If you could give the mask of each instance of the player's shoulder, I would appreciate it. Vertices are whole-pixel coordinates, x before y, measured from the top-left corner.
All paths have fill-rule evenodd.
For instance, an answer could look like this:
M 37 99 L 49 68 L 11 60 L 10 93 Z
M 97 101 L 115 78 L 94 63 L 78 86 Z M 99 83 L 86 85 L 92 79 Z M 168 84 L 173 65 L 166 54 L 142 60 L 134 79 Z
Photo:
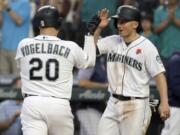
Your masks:
M 75 41 L 63 40 L 59 40 L 62 42 L 67 45 L 76 46 L 77 46 L 77 43 L 73 42 Z
M 157 50 L 156 46 L 147 38 L 143 36 L 140 37 L 141 41 L 141 45 L 140 43 L 141 47 L 143 47 L 146 51 L 150 52 L 154 50 Z
M 102 38 L 98 41 L 111 42 L 122 42 L 122 37 L 121 39 L 120 35 L 110 35 L 112 36 L 107 36 L 103 38 Z
M 116 34 L 108 36 L 107 36 L 101 39 L 108 39 L 115 40 L 119 40 L 120 38 L 120 36 L 118 35 L 114 35 Z
M 62 42 L 63 45 L 68 47 L 69 48 L 74 49 L 79 48 L 79 45 L 76 43 L 72 41 L 63 40 L 59 41 Z
M 33 38 L 26 38 L 22 39 L 19 43 L 20 46 L 21 44 L 21 46 L 26 44 L 34 40 Z
M 153 48 L 151 49 L 156 48 L 154 44 L 147 38 L 143 36 L 140 37 L 141 43 L 141 45 L 145 47 L 146 48 Z

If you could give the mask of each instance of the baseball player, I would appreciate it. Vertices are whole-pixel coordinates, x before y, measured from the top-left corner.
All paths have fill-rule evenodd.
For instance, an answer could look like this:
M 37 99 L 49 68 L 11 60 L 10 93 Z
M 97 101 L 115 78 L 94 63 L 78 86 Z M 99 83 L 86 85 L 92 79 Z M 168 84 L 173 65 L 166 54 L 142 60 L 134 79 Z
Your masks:
M 100 54 L 107 54 L 107 70 L 109 85 L 108 89 L 111 95 L 104 113 L 101 119 L 98 130 L 98 135 L 145 135 L 148 126 L 150 122 L 151 115 L 151 111 L 149 105 L 149 82 L 151 78 L 154 78 L 157 84 L 157 88 L 159 89 L 160 97 L 161 102 L 159 108 L 160 115 L 162 119 L 167 119 L 170 114 L 167 95 L 167 87 L 166 80 L 164 74 L 165 70 L 160 58 L 157 50 L 153 44 L 149 40 L 144 37 L 139 35 L 138 32 L 140 28 L 140 13 L 138 9 L 132 6 L 127 5 L 123 5 L 118 8 L 116 15 L 112 17 L 113 19 L 119 35 L 114 35 L 103 38 L 98 40 L 101 30 L 107 26 L 109 22 L 108 14 L 108 10 L 102 9 L 99 14 L 100 20 L 101 20 L 94 33 L 95 43 L 97 47 Z
M 180 130 L 179 126 L 180 120 L 180 84 L 180 69 L 179 71 L 180 65 L 180 51 L 175 51 L 170 58 L 167 63 L 167 73 L 168 91 L 169 102 L 170 106 L 171 116 L 165 121 L 164 126 L 162 130 L 161 135 L 180 135 Z
M 74 66 L 78 68 L 84 68 L 95 65 L 96 48 L 95 48 L 93 36 L 89 37 L 85 37 L 84 52 L 76 43 L 69 41 L 64 41 L 56 37 L 58 33 L 59 27 L 61 23 L 61 19 L 59 14 L 56 8 L 52 6 L 47 5 L 42 7 L 38 10 L 36 15 L 38 22 L 40 30 L 40 35 L 33 38 L 27 38 L 22 40 L 19 44 L 17 50 L 16 59 L 20 68 L 20 73 L 22 80 L 22 93 L 25 97 L 21 114 L 23 135 L 73 135 L 73 114 L 72 116 L 69 100 L 71 96 L 73 80 L 73 76 L 72 71 Z M 88 56 L 91 54 L 91 57 Z

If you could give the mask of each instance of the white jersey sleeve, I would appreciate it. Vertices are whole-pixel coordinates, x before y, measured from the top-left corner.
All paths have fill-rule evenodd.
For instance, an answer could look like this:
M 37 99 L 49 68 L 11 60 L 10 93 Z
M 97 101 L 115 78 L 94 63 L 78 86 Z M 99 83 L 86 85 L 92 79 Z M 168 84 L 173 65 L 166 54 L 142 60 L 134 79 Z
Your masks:
M 165 69 L 160 57 L 157 49 L 149 40 L 148 43 L 149 41 L 148 45 L 149 49 L 145 49 L 147 50 L 147 53 L 145 53 L 145 65 L 149 74 L 152 76 L 150 77 L 153 77 L 157 75 L 162 72 L 165 72 Z
M 116 35 L 111 35 L 113 36 L 109 36 L 98 40 L 97 45 L 97 46 L 99 50 L 100 54 L 105 54 L 109 52 L 109 51 L 114 49 L 113 45 L 115 45 L 120 42 L 119 41 L 120 39 L 121 41 L 120 36 Z
M 96 55 L 96 49 L 94 43 L 94 38 L 91 36 L 85 36 L 85 39 L 84 50 L 82 49 L 78 46 L 77 45 L 75 49 L 76 49 L 75 53 L 76 51 L 76 54 L 74 54 L 75 66 L 78 68 L 82 68 L 93 67 L 95 65 Z

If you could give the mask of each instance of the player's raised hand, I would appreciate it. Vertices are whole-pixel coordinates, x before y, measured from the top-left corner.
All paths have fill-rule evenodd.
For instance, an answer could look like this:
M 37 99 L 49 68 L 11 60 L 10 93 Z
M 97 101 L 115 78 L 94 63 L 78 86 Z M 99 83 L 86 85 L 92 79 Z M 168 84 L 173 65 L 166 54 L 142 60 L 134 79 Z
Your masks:
M 109 9 L 108 11 L 105 7 L 105 9 L 102 9 L 102 10 L 98 12 L 98 16 L 99 16 L 101 21 L 100 22 L 98 27 L 103 28 L 105 28 L 109 23 Z
M 93 15 L 93 18 L 89 21 L 87 26 L 88 32 L 92 35 L 93 35 L 97 28 L 100 22 L 101 21 L 99 16 L 98 15 L 97 13 L 94 17 Z
M 97 28 L 96 27 L 95 31 L 93 35 L 94 35 L 94 41 L 96 45 L 99 38 L 101 32 L 103 28 L 106 28 L 104 27 L 108 26 L 110 20 L 109 17 L 109 10 L 105 9 L 102 9 L 102 10 L 98 12 L 98 18 L 100 19 L 100 23 L 99 21 Z
M 98 28 L 102 29 L 104 28 L 108 25 L 109 21 L 109 17 L 108 19 L 109 15 L 109 11 L 107 9 L 103 9 L 100 11 L 95 15 L 93 17 L 88 23 L 87 28 L 88 28 L 88 32 L 92 35 L 94 35 L 94 34 L 96 30 L 98 31 L 100 31 L 96 29 Z
M 170 116 L 170 108 L 168 104 L 169 103 L 165 104 L 161 103 L 159 106 L 159 113 L 162 120 L 165 120 L 169 118 Z

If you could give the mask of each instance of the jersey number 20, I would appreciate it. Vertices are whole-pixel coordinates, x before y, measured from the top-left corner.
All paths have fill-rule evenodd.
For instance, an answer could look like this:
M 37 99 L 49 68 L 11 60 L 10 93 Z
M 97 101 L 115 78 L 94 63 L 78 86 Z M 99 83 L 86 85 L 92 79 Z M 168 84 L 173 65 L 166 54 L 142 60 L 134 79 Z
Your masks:
M 57 60 L 55 59 L 48 59 L 45 63 L 45 76 L 47 79 L 47 80 L 51 81 L 55 81 L 59 76 L 59 64 Z M 42 71 L 43 65 L 43 61 L 42 63 L 41 59 L 37 58 L 32 58 L 34 59 L 31 59 L 29 63 L 32 64 L 33 64 L 37 63 L 37 66 L 33 66 L 30 70 L 30 75 L 29 73 L 30 77 L 30 80 L 43 80 L 43 77 L 42 76 L 38 76 L 33 73 L 40 71 L 41 69 Z M 54 70 L 54 75 L 50 75 L 50 70 Z M 52 67 L 49 65 L 54 64 L 54 69 L 49 68 Z

